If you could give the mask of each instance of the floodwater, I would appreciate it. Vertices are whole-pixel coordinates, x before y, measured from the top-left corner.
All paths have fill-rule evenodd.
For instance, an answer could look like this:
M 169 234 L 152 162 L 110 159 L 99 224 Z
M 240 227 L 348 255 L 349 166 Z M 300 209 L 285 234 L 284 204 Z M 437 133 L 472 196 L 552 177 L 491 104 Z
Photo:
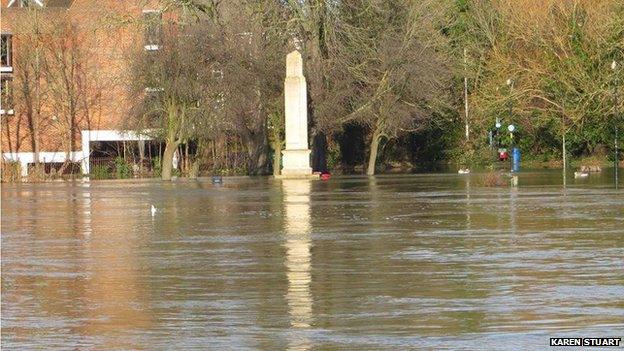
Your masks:
M 343 349 L 372 350 L 548 350 L 550 337 L 622 337 L 624 333 L 624 190 L 615 190 L 609 172 L 579 180 L 569 179 L 564 190 L 559 172 L 521 172 L 519 189 L 482 187 L 481 175 L 440 174 L 368 177 L 335 177 L 328 181 L 256 179 L 224 179 L 224 185 L 212 185 L 209 180 L 196 182 L 120 181 L 2 185 L 2 350 L 225 350 L 334 350 Z

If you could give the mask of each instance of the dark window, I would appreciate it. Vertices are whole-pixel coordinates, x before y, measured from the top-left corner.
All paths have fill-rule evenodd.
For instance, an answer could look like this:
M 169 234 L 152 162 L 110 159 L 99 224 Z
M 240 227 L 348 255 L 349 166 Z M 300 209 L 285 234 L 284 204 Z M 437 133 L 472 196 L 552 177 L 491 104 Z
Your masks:
M 13 111 L 13 103 L 12 78 L 3 78 L 0 82 L 0 88 L 1 92 L 0 97 L 0 110 L 9 115 L 9 111 Z
M 162 27 L 162 15 L 160 11 L 155 11 L 149 10 L 143 12 L 143 18 L 145 22 L 145 45 L 146 49 L 153 50 L 158 49 L 161 43 Z
M 12 66 L 12 38 L 11 34 L 1 34 L 1 45 L 0 60 L 1 67 Z

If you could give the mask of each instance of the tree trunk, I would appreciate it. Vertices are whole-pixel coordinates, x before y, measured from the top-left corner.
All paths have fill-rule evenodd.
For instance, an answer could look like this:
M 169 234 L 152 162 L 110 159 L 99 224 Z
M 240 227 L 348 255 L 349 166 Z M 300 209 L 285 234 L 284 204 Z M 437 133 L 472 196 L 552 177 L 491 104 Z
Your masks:
M 39 114 L 35 115 L 35 111 L 33 105 L 37 102 L 34 102 L 34 98 L 31 94 L 28 73 L 26 72 L 24 77 L 21 78 L 25 81 L 23 83 L 22 92 L 26 109 L 26 113 L 30 135 L 31 146 L 33 153 L 33 162 L 35 166 L 35 171 L 39 175 L 40 167 L 39 136 L 38 119 Z
M 312 167 L 313 171 L 324 172 L 328 171 L 327 162 L 327 140 L 325 134 L 322 132 L 316 132 L 313 137 L 312 144 Z
M 40 60 L 40 49 L 41 48 L 37 47 L 35 53 L 35 77 L 36 81 L 35 90 L 35 96 L 36 100 L 34 101 L 36 108 L 36 113 L 35 117 L 33 121 L 33 131 L 32 131 L 34 139 L 33 143 L 34 161 L 36 170 L 38 174 L 43 174 L 44 168 L 41 164 L 40 155 L 40 123 L 42 104 L 41 102 L 42 100 L 40 89 L 42 78 L 43 73 L 41 69 Z
M 165 149 L 163 153 L 161 167 L 162 168 L 161 175 L 161 179 L 165 181 L 170 181 L 172 177 L 172 170 L 173 156 L 175 152 L 178 147 L 179 143 L 171 140 L 167 140 L 166 143 Z
M 143 172 L 144 163 L 145 155 L 145 141 L 143 140 L 139 140 L 137 143 L 139 154 L 139 170 L 142 175 Z
M 242 133 L 242 141 L 247 151 L 248 160 L 247 161 L 248 175 L 260 175 L 266 173 L 267 161 L 268 140 L 264 131 L 254 133 L 247 131 Z
M 40 157 L 39 129 L 38 122 L 39 115 L 37 113 L 37 117 L 33 116 L 31 124 L 31 132 L 33 156 L 33 161 L 35 169 L 36 174 L 38 175 L 42 174 L 43 166 L 42 168 Z
M 282 143 L 280 142 L 276 142 L 272 143 L 272 145 L 273 150 L 274 148 L 273 169 L 273 175 L 275 176 L 280 175 L 281 171 L 281 147 Z
M 35 164 L 36 169 L 38 170 L 41 168 L 40 159 L 40 152 L 39 133 L 39 129 L 36 125 L 34 129 L 33 127 L 33 139 L 34 137 L 33 146 L 34 157 L 33 161 Z
M 261 175 L 266 173 L 267 159 L 266 153 L 267 149 L 266 141 L 259 141 L 248 144 L 248 150 L 249 160 L 248 169 L 249 175 Z
M 184 171 L 188 174 L 190 173 L 190 169 L 189 152 L 189 145 L 188 140 L 185 145 L 185 150 L 184 167 Z
M 368 163 L 367 170 L 366 174 L 370 176 L 375 175 L 375 169 L 377 154 L 378 154 L 379 142 L 381 138 L 381 133 L 377 127 L 373 133 L 371 143 Z
M 65 153 L 65 160 L 58 171 L 57 174 L 60 175 L 64 174 L 65 171 L 69 165 L 71 161 L 70 154 L 71 156 L 71 150 L 66 150 Z

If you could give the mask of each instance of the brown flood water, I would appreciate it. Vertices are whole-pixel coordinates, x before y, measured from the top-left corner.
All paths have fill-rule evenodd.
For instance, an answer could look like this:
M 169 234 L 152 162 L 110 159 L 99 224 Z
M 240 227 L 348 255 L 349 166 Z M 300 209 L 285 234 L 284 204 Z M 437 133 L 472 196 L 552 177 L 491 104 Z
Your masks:
M 480 175 L 435 174 L 425 175 L 333 178 L 329 181 L 254 179 L 224 179 L 224 185 L 212 185 L 210 181 L 166 183 L 147 181 L 2 185 L 2 350 L 58 349 L 63 350 L 327 350 L 342 349 L 373 350 L 541 350 L 549 348 L 549 337 L 624 337 L 624 190 L 615 190 L 609 172 L 581 180 L 569 179 L 563 190 L 559 172 L 522 172 L 518 189 L 481 187 Z M 158 210 L 152 217 L 151 204 Z

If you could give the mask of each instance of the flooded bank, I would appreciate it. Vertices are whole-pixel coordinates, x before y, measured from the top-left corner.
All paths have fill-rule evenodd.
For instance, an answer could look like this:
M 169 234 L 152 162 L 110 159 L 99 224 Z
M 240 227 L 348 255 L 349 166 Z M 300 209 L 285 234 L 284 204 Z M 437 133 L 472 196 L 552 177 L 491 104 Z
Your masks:
M 373 177 L 334 177 L 330 181 L 278 180 L 267 178 L 225 180 L 222 186 L 209 182 L 118 182 L 2 184 L 2 348 L 8 350 L 37 349 L 279 349 L 302 350 L 329 349 L 547 349 L 550 337 L 610 337 L 624 334 L 624 191 L 614 189 L 609 173 L 578 180 L 569 179 L 563 189 L 560 172 L 522 172 L 518 188 L 480 186 L 479 175 L 439 174 Z

